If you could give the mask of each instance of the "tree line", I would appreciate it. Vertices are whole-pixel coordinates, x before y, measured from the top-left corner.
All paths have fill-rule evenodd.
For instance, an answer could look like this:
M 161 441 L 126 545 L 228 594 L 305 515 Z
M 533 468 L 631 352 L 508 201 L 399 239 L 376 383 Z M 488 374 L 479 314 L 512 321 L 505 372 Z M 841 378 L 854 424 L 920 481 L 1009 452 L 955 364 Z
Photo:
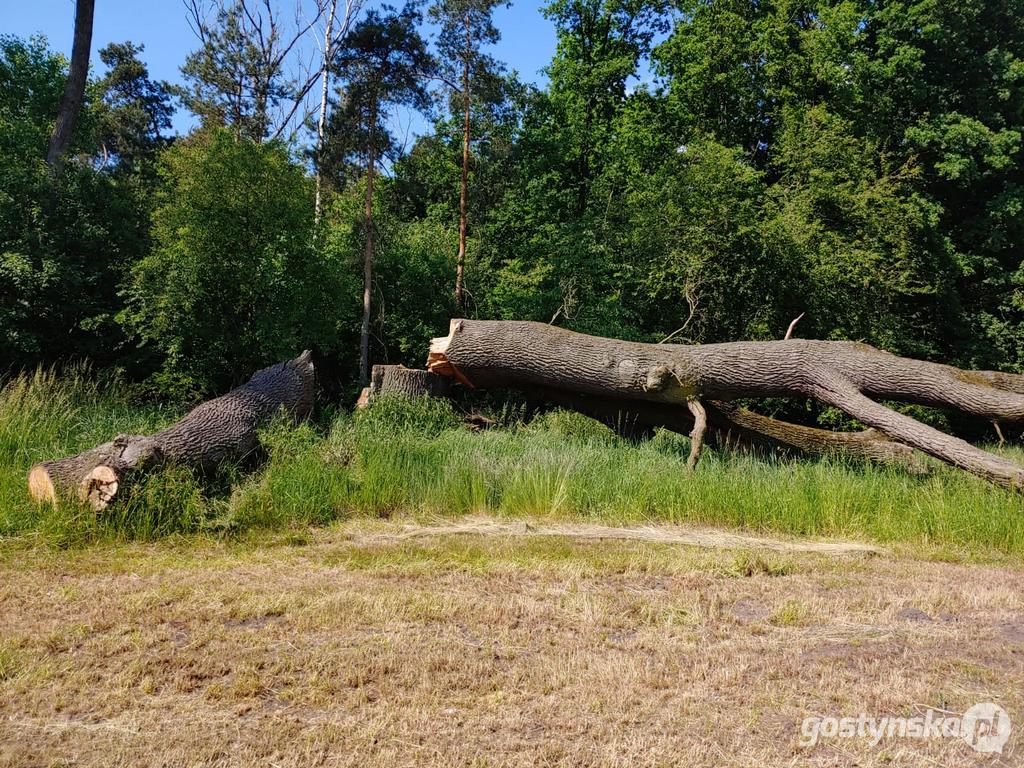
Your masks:
M 312 346 L 332 380 L 355 385 L 374 361 L 422 365 L 427 340 L 445 329 L 449 316 L 540 320 L 580 331 L 636 340 L 698 343 L 780 337 L 801 312 L 800 336 L 862 340 L 897 353 L 981 369 L 1023 370 L 1024 199 L 1020 144 L 1024 113 L 1024 4 L 1011 0 L 977 2 L 674 0 L 551 0 L 543 10 L 559 41 L 543 87 L 531 86 L 487 53 L 500 34 L 494 23 L 495 0 L 443 0 L 394 8 L 318 0 L 313 14 L 294 18 L 272 4 L 221 0 L 187 7 L 198 45 L 183 61 L 181 86 L 151 79 L 140 43 L 107 44 L 92 68 L 62 164 L 46 163 L 72 65 L 40 39 L 0 38 L 0 368 L 11 370 L 81 357 L 115 368 L 165 395 L 192 399 L 236 383 L 261 366 Z M 406 148 L 392 132 L 391 111 L 399 105 L 425 112 L 432 128 Z M 290 71 L 295 40 L 317 39 L 318 64 Z M 169 133 L 176 101 L 198 117 L 199 126 L 186 137 Z

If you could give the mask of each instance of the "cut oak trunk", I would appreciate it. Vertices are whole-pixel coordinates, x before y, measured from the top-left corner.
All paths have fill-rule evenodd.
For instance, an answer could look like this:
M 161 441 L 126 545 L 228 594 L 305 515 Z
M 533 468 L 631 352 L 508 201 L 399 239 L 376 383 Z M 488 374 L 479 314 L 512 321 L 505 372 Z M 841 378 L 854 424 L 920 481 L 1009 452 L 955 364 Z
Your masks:
M 1004 421 L 1024 421 L 1024 395 L 1020 377 L 990 372 L 965 371 L 950 366 L 899 357 L 861 343 L 794 339 L 763 342 L 739 342 L 694 346 L 646 344 L 585 335 L 534 322 L 453 320 L 449 336 L 433 340 L 428 361 L 429 370 L 473 386 L 542 387 L 600 397 L 674 405 L 686 412 L 688 400 L 717 401 L 764 397 L 810 397 L 840 409 L 894 441 L 916 449 L 1005 487 L 1024 491 L 1024 467 L 926 425 L 877 403 L 876 398 L 954 409 L 986 419 Z
M 241 459 L 257 448 L 257 429 L 282 410 L 297 421 L 307 417 L 312 410 L 315 393 L 315 376 L 310 352 L 306 351 L 296 358 L 258 371 L 247 383 L 218 398 L 202 403 L 173 425 L 152 435 L 119 435 L 113 440 L 77 455 L 35 465 L 29 473 L 29 492 L 36 501 L 56 503 L 60 496 L 75 494 L 98 510 L 103 509 L 117 496 L 129 476 L 169 463 L 209 469 L 224 461 Z
M 372 366 L 370 385 L 362 390 L 356 408 L 367 407 L 374 397 L 381 394 L 396 394 L 409 397 L 431 396 L 436 397 L 447 397 L 450 393 L 451 379 L 422 369 L 411 369 L 401 365 L 379 365 Z

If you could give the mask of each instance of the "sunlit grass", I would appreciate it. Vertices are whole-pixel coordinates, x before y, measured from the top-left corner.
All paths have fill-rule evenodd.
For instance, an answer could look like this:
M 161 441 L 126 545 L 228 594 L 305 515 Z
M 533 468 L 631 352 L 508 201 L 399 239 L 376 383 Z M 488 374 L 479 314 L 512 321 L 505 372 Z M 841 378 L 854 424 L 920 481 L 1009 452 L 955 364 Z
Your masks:
M 24 478 L 32 462 L 78 451 L 124 432 L 150 432 L 176 418 L 172 410 L 134 404 L 117 385 L 97 385 L 81 373 L 60 378 L 44 373 L 16 379 L 0 392 L 0 536 L 65 544 L 108 538 L 145 539 L 176 533 L 232 534 L 253 529 L 298 528 L 355 516 L 384 517 L 396 514 L 431 518 L 483 513 L 507 517 L 560 518 L 629 524 L 657 522 L 718 526 L 789 535 L 850 538 L 937 548 L 965 556 L 1024 555 L 1024 527 L 1021 498 L 944 466 L 925 477 L 838 460 L 794 461 L 707 452 L 695 472 L 686 471 L 687 439 L 664 431 L 642 444 L 625 443 L 603 427 L 576 414 L 554 413 L 528 424 L 474 433 L 462 426 L 446 401 L 381 400 L 354 417 L 343 413 L 327 423 L 291 427 L 280 421 L 263 432 L 266 460 L 251 473 L 229 466 L 210 479 L 180 468 L 156 474 L 135 485 L 124 500 L 99 516 L 72 504 L 56 509 L 31 503 Z M 1019 460 L 1020 450 L 1006 451 Z

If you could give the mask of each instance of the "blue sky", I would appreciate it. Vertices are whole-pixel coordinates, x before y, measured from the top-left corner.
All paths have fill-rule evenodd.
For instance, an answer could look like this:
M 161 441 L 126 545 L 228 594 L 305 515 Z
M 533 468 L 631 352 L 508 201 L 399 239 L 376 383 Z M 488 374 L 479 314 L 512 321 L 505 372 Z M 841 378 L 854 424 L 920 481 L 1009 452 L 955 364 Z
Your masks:
M 130 41 L 146 45 L 143 57 L 153 78 L 177 82 L 181 81 L 179 69 L 187 54 L 196 47 L 196 40 L 188 25 L 183 0 L 96 0 L 93 36 L 92 70 L 99 74 L 103 71 L 96 52 L 110 42 Z M 523 80 L 540 84 L 545 81 L 540 71 L 553 58 L 556 42 L 553 26 L 541 13 L 542 0 L 522 0 L 495 12 L 495 21 L 502 34 L 502 41 L 491 50 L 494 56 L 519 72 Z M 74 0 L 0 0 L 0 33 L 25 37 L 39 33 L 46 35 L 51 48 L 70 55 L 74 14 Z M 399 114 L 394 117 L 394 128 L 398 133 L 422 131 L 423 120 L 415 115 Z M 192 117 L 180 109 L 174 123 L 177 132 L 187 132 L 193 123 Z M 286 7 L 291 7 L 291 0 L 283 0 Z

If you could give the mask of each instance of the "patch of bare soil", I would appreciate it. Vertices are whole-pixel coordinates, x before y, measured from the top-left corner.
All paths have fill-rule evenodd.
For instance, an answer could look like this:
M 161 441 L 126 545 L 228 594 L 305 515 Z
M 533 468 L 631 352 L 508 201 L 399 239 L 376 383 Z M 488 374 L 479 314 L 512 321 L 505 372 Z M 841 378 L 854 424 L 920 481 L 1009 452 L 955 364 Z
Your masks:
M 721 549 L 762 549 L 780 552 L 808 552 L 837 555 L 870 554 L 882 554 L 885 550 L 877 546 L 856 542 L 821 541 L 759 537 L 714 529 L 697 529 L 663 525 L 624 527 L 595 524 L 566 524 L 531 522 L 503 522 L 485 517 L 471 517 L 455 523 L 439 523 L 426 525 L 415 523 L 404 524 L 396 529 L 362 534 L 357 537 L 360 542 L 381 542 L 426 537 L 461 535 L 494 536 L 551 536 L 577 539 L 630 540 Z
M 779 542 L 708 548 L 681 529 L 646 529 L 643 535 L 596 535 L 592 527 L 575 527 L 572 536 L 554 535 L 540 523 L 513 536 L 478 530 L 432 530 L 429 535 L 397 525 L 352 525 L 258 545 L 172 544 L 95 549 L 77 553 L 17 552 L 0 561 L 0 766 L 253 766 L 638 766 L 700 765 L 1017 766 L 1024 756 L 1024 573 L 1008 568 L 932 563 Z M 981 755 L 957 738 L 821 739 L 815 747 L 800 746 L 801 722 L 806 716 L 912 716 L 933 708 L 955 713 L 991 700 L 1009 712 L 1015 731 L 1001 755 Z M 517 525 L 475 520 L 465 525 Z

